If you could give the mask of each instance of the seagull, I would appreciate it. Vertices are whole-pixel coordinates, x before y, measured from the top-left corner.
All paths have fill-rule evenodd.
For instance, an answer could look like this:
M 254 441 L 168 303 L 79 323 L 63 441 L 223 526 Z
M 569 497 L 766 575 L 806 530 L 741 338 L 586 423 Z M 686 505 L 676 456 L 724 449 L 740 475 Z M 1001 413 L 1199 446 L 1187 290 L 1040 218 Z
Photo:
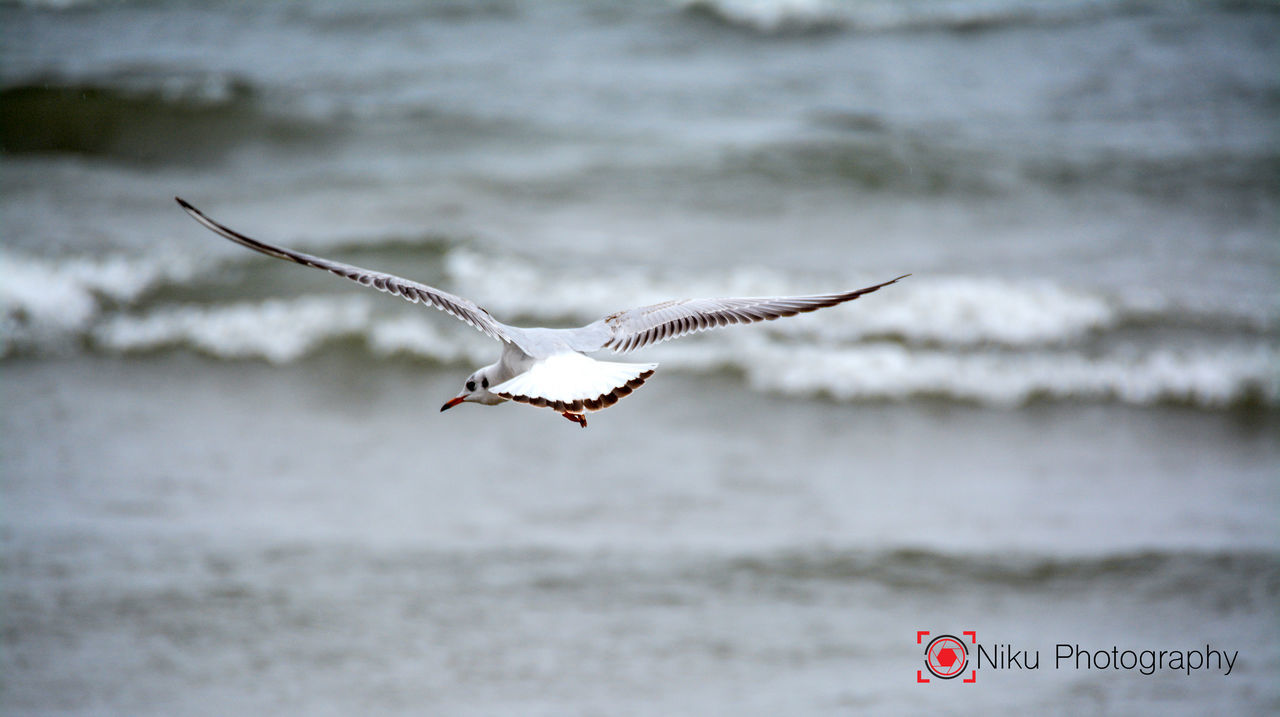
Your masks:
M 587 424 L 585 413 L 610 407 L 642 385 L 657 370 L 657 363 L 624 363 L 598 360 L 585 355 L 607 349 L 619 354 L 708 329 L 786 317 L 844 303 L 894 283 L 911 274 L 860 289 L 837 293 L 781 297 L 680 299 L 613 313 L 577 329 L 523 328 L 504 324 L 474 302 L 422 283 L 273 245 L 247 236 L 214 221 L 183 199 L 175 196 L 177 203 L 200 224 L 225 238 L 260 253 L 316 268 L 416 303 L 423 302 L 457 318 L 503 344 L 501 358 L 468 376 L 460 393 L 443 404 L 441 412 L 466 402 L 492 406 L 509 401 L 549 408 L 585 428 Z

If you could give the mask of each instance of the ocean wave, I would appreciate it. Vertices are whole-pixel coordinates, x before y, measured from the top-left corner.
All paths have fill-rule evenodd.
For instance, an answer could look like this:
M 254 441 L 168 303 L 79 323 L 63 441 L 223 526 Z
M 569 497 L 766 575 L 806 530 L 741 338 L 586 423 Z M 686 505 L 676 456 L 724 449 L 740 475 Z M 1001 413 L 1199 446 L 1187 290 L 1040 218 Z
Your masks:
M 217 357 L 230 359 L 261 358 L 280 364 L 296 361 L 327 340 L 362 333 L 370 323 L 371 301 L 363 297 L 305 297 L 296 299 L 271 299 L 260 302 L 244 302 L 218 307 L 182 306 L 157 310 L 143 316 L 116 316 L 93 329 L 93 338 L 101 346 L 112 351 L 152 351 L 162 348 L 187 346 Z
M 892 401 L 931 397 L 998 406 L 1018 406 L 1036 400 L 1116 401 L 1133 405 L 1176 403 L 1212 409 L 1247 403 L 1280 404 L 1280 351 L 1257 345 L 1192 349 L 1157 347 L 1092 355 L 1074 350 L 945 351 L 877 341 L 851 346 L 799 343 L 762 332 L 743 331 L 707 339 L 693 338 L 649 351 L 668 370 L 699 372 L 729 370 L 742 374 L 753 389 L 797 397 L 824 397 L 843 402 Z M 313 296 L 210 307 L 186 306 L 163 308 L 141 315 L 119 315 L 102 322 L 91 331 L 97 347 L 112 352 L 153 351 L 166 348 L 188 348 L 223 359 L 257 358 L 280 364 L 297 361 L 330 341 L 353 338 L 378 355 L 404 354 L 438 363 L 485 363 L 495 358 L 497 347 L 477 334 L 437 329 L 433 317 L 418 315 L 376 315 L 372 296 Z
M 1119 294 L 1073 287 L 1046 280 L 954 275 L 917 275 L 851 305 L 759 325 L 752 332 L 783 340 L 847 347 L 865 341 L 890 340 L 913 347 L 945 350 L 1058 348 L 1076 346 L 1128 330 L 1238 335 L 1262 341 L 1280 331 L 1280 303 L 1238 302 L 1212 306 L 1132 286 Z M 324 253 L 361 252 L 359 263 L 373 267 L 412 266 L 431 275 L 430 281 L 474 300 L 504 320 L 516 324 L 581 325 L 618 310 L 685 297 L 797 295 L 846 290 L 886 280 L 887 275 L 789 272 L 758 266 L 736 266 L 714 271 L 694 271 L 627 265 L 612 267 L 608 273 L 571 266 L 547 266 L 522 256 L 485 254 L 435 234 L 411 239 L 396 235 L 380 240 L 326 245 Z M 104 308 L 154 309 L 138 301 L 170 287 L 188 293 L 198 260 L 177 255 L 48 259 L 0 249 L 0 267 L 7 279 L 0 283 L 0 315 L 11 330 L 20 325 L 25 333 L 54 335 L 82 329 L 99 318 Z M 202 257 L 201 275 L 210 301 L 219 301 L 222 264 Z M 257 265 L 257 256 L 228 257 L 226 266 Z
M 1124 306 L 1104 296 L 1066 289 L 1046 281 L 1018 281 L 970 277 L 912 277 L 892 287 L 893 299 L 863 298 L 857 308 L 809 314 L 767 324 L 762 329 L 772 335 L 837 342 L 854 342 L 870 338 L 894 337 L 906 342 L 958 346 L 994 344 L 1020 346 L 1066 343 L 1118 324 L 1124 317 Z M 493 257 L 459 249 L 446 256 L 447 269 L 456 289 L 468 296 L 483 297 L 486 308 L 503 316 L 561 317 L 586 323 L 612 311 L 688 296 L 762 296 L 815 293 L 850 289 L 887 279 L 865 275 L 838 280 L 791 275 L 759 267 L 740 267 L 719 273 L 660 273 L 637 269 L 621 269 L 600 277 L 574 271 L 572 276 L 557 276 L 514 257 Z
M 902 2 L 898 0 L 866 0 L 859 2 L 841 2 L 837 0 L 678 0 L 677 5 L 692 16 L 709 18 L 730 27 L 765 35 L 782 35 L 846 29 L 863 32 L 922 31 L 933 30 L 971 32 L 1017 25 L 1056 23 L 1090 17 L 1103 11 L 1108 5 L 1114 12 L 1133 5 L 1124 0 L 1107 3 L 1083 0 L 1044 3 L 1033 0 L 993 0 L 962 2 Z
M 901 400 L 918 397 L 935 397 L 1000 406 L 1021 406 L 1036 400 L 1117 401 L 1130 405 L 1181 404 L 1205 408 L 1222 408 L 1249 403 L 1280 405 L 1280 350 L 1260 346 L 1183 349 L 1162 347 L 1120 351 L 1097 356 L 1074 351 L 952 353 L 914 350 L 895 345 L 874 345 L 847 349 L 764 347 L 743 367 L 751 386 L 758 389 L 799 396 L 825 396 L 844 402 L 867 400 Z
M 1083 153 L 1077 156 L 1043 156 L 1020 162 L 1018 176 L 1057 190 L 1109 185 L 1137 195 L 1178 202 L 1205 201 L 1206 196 L 1216 203 L 1234 197 L 1250 200 L 1259 198 L 1270 201 L 1280 196 L 1280 152 L 1268 145 L 1249 152 L 1230 152 L 1207 149 L 1192 153 L 1174 153 L 1158 158 L 1145 157 L 1108 151 L 1095 154 Z
M 623 581 L 656 584 L 669 580 L 688 585 L 732 585 L 756 591 L 784 590 L 790 597 L 810 583 L 881 585 L 900 592 L 953 591 L 1045 592 L 1060 595 L 1093 592 L 1110 595 L 1120 588 L 1128 594 L 1157 600 L 1172 597 L 1203 601 L 1209 611 L 1258 610 L 1271 605 L 1280 594 L 1280 554 L 1267 546 L 1208 549 L 1161 547 L 1126 549 L 1100 553 L 935 550 L 921 547 L 860 548 L 820 545 L 805 545 L 747 550 L 656 552 L 641 555 L 599 548 L 584 554 L 579 540 L 573 544 L 554 542 L 536 549 L 484 548 L 466 550 L 460 554 L 443 551 L 419 551 L 398 558 L 415 565 L 466 559 L 470 565 L 512 564 L 540 566 L 538 584 L 541 590 L 577 590 L 596 583 L 618 584 L 622 572 L 629 576 Z M 548 569 L 561 563 L 575 567 L 566 571 Z
M 4 0 L 0 2 L 0 7 L 9 5 L 46 10 L 66 10 L 103 4 L 101 0 Z
M 237 144 L 254 141 L 285 143 L 304 136 L 316 138 L 319 127 L 300 118 L 270 115 L 259 106 L 257 90 L 244 78 L 225 74 L 172 75 L 137 72 L 72 81 L 55 78 L 35 78 L 0 88 L 0 111 L 6 119 L 0 126 L 0 151 L 12 154 L 71 154 L 147 163 L 181 163 L 214 159 Z
M 1248 330 L 1249 317 L 1214 315 L 1188 321 L 1188 310 L 1167 299 L 1143 294 L 1131 299 L 1064 287 L 1046 281 L 913 276 L 887 290 L 846 307 L 665 344 L 646 352 L 668 370 L 701 373 L 730 371 L 758 391 L 801 397 L 823 397 L 841 402 L 896 401 L 930 397 L 997 406 L 1018 406 L 1039 400 L 1112 401 L 1135 405 L 1177 403 L 1211 409 L 1251 403 L 1280 406 L 1280 352 L 1274 339 L 1275 312 L 1256 330 Z M 72 347 L 115 354 L 185 349 L 228 360 L 259 359 L 280 364 L 295 362 L 335 342 L 347 342 L 379 356 L 408 356 L 440 364 L 491 362 L 497 348 L 483 336 L 429 312 L 415 311 L 383 297 L 352 292 L 226 302 L 224 290 L 213 283 L 177 302 L 166 286 L 186 286 L 195 266 L 183 260 L 70 259 L 58 262 L 1 252 L 0 267 L 10 279 L 0 285 L 0 355 L 49 353 Z M 687 296 L 773 295 L 844 289 L 885 279 L 879 276 L 824 278 L 749 266 L 700 273 L 621 268 L 604 277 L 569 267 L 551 269 L 514 256 L 494 257 L 456 246 L 442 249 L 445 287 L 476 300 L 504 320 L 521 325 L 582 325 L 615 310 Z
M 692 16 L 707 18 L 734 28 L 740 28 L 763 34 L 777 34 L 808 33 L 842 28 L 848 19 L 838 6 L 826 0 L 680 0 L 676 4 L 685 12 Z
M 262 359 L 275 364 L 289 364 L 309 355 L 325 343 L 348 338 L 362 341 L 379 356 L 410 355 L 442 363 L 492 361 L 498 347 L 485 337 L 442 333 L 430 318 L 418 315 L 380 316 L 374 313 L 378 297 L 326 295 L 244 302 L 215 306 L 169 306 L 139 315 L 117 315 L 92 329 L 93 342 L 100 348 L 112 352 L 150 352 L 171 348 L 188 348 L 220 359 Z
M 749 576 L 765 583 L 780 581 L 789 583 L 808 580 L 876 582 L 897 587 L 917 589 L 935 585 L 943 589 L 957 584 L 995 586 L 1005 589 L 1067 590 L 1088 589 L 1120 584 L 1153 595 L 1224 595 L 1226 605 L 1269 604 L 1280 594 L 1280 555 L 1266 550 L 1205 551 L 1183 550 L 1141 550 L 1099 555 L 1063 556 L 957 553 L 920 549 L 892 549 L 880 551 L 820 549 L 809 551 L 788 550 L 736 558 L 702 567 L 703 574 L 721 577 L 725 572 Z
M 365 33 L 379 31 L 389 27 L 402 27 L 407 23 L 424 20 L 459 23 L 478 20 L 498 20 L 518 17 L 521 11 L 519 0 L 441 0 L 425 3 L 379 2 L 345 3 L 303 3 L 290 8 L 289 15 L 321 28 L 341 33 L 360 32 Z
M 854 186 L 865 190 L 929 196 L 949 194 L 994 195 L 1016 184 L 1016 168 L 1008 162 L 992 161 L 1000 157 L 977 146 L 963 147 L 954 141 L 950 143 L 930 133 L 891 129 L 865 124 L 873 118 L 864 118 L 863 128 L 826 137 L 768 143 L 747 147 L 730 147 L 721 159 L 719 172 L 732 176 L 751 176 L 788 187 L 807 184 L 829 186 L 833 183 Z M 828 115 L 818 121 L 828 128 L 832 119 Z
M 1260 145 L 1251 150 L 1228 151 L 1212 148 L 1197 148 L 1146 157 L 1137 144 L 1121 151 L 1110 148 L 1092 150 L 1078 146 L 1020 148 L 995 144 L 991 138 L 966 138 L 942 132 L 891 126 L 885 119 L 868 112 L 842 114 L 832 111 L 814 114 L 811 121 L 820 136 L 725 149 L 715 170 L 717 178 L 749 176 L 785 187 L 846 185 L 869 191 L 918 196 L 1001 196 L 1034 185 L 1053 192 L 1093 190 L 1103 186 L 1139 196 L 1174 202 L 1273 199 L 1280 195 L 1280 156 L 1273 147 Z
M 94 258 L 44 259 L 0 250 L 0 272 L 5 278 L 0 284 L 0 358 L 22 348 L 64 349 L 79 340 L 99 317 L 107 305 L 131 303 L 158 286 L 188 280 L 197 268 L 193 261 L 174 257 L 131 259 L 120 257 Z
M 1173 3 L 1147 0 L 964 0 L 949 2 L 920 0 L 673 0 L 676 6 L 691 17 L 710 19 L 727 27 L 765 36 L 780 36 L 842 30 L 867 33 L 908 31 L 969 33 L 998 30 L 1012 27 L 1086 22 L 1102 17 L 1150 13 L 1178 13 L 1204 9 L 1275 11 L 1276 6 L 1266 0 L 1223 0 L 1199 3 Z

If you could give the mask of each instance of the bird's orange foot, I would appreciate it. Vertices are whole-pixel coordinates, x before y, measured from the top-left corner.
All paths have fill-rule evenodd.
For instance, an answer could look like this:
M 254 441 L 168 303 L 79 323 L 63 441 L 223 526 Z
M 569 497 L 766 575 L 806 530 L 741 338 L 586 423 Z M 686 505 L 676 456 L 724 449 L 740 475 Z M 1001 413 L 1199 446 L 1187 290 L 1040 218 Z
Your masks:
M 576 413 L 567 412 L 563 412 L 562 416 L 569 420 L 577 423 L 583 428 L 587 427 L 587 421 L 585 415 Z

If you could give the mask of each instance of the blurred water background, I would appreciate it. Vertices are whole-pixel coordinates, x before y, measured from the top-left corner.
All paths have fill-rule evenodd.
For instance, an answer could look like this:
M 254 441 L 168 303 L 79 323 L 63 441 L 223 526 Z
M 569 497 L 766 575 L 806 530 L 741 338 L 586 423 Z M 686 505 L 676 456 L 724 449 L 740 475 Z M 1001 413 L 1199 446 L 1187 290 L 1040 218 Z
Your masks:
M 1034 709 L 1043 713 L 1273 714 L 1280 709 L 1280 211 L 1280 7 L 1275 2 L 1098 0 L 715 0 L 669 3 L 449 1 L 66 2 L 0 3 L 0 706 L 6 714 L 823 714 Z M 436 411 L 497 346 L 449 317 L 233 246 L 193 224 L 171 200 L 176 193 L 247 234 L 456 290 L 512 323 L 571 326 L 629 306 L 680 297 L 825 292 L 914 275 L 854 304 L 761 326 L 713 332 L 632 355 L 663 366 L 643 389 L 581 430 L 550 412 L 512 406 Z M 976 630 L 981 641 L 1042 650 L 1041 671 L 984 671 L 976 684 L 916 684 L 916 631 Z M 1232 675 L 1052 670 L 1057 642 L 1100 648 L 1239 650 Z

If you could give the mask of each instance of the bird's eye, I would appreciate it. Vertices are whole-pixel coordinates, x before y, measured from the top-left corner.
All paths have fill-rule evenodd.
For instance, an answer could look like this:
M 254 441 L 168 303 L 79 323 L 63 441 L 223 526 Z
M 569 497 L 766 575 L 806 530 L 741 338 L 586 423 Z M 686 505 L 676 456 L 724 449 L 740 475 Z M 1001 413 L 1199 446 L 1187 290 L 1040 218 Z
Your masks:
M 487 389 L 489 388 L 489 382 L 487 378 L 488 377 L 486 377 L 482 379 L 482 388 Z
M 471 380 L 466 383 L 466 389 L 470 392 L 475 391 L 476 386 L 475 381 Z

